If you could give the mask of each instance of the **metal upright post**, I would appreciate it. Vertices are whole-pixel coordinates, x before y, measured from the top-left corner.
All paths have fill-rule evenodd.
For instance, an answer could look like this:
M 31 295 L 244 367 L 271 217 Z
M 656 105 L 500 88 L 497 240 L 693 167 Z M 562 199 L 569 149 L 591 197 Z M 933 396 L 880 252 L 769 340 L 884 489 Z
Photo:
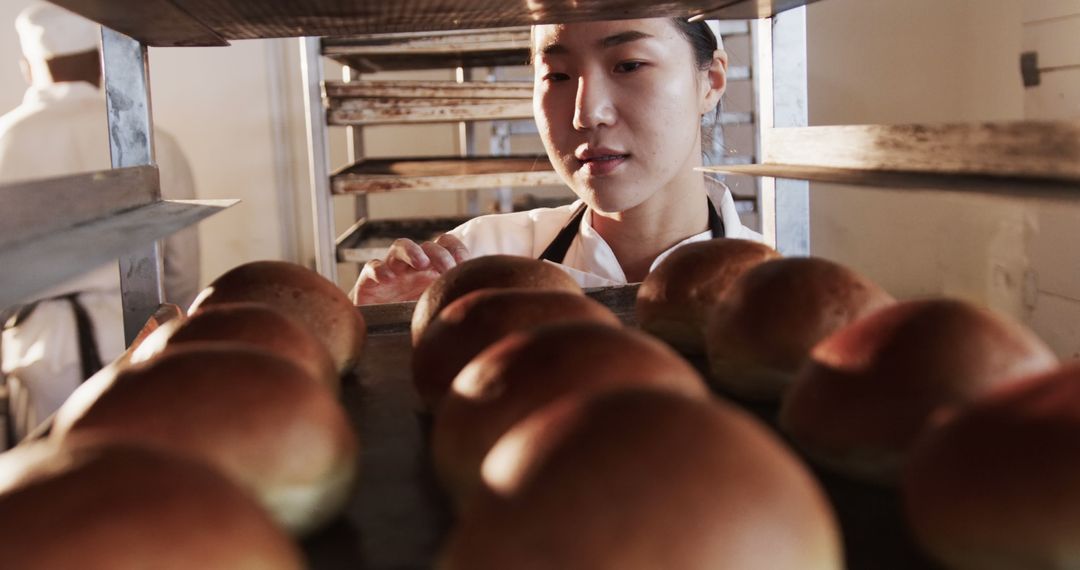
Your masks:
M 462 121 L 458 123 L 459 154 L 464 158 L 475 156 L 475 125 L 468 121 Z M 467 215 L 474 216 L 481 214 L 481 208 L 479 198 L 479 192 L 475 189 L 465 190 L 465 197 L 466 203 L 465 208 Z M 456 70 L 456 83 L 462 83 L 471 81 L 473 76 L 471 69 L 459 66 Z
M 347 157 L 352 165 L 363 158 L 365 154 L 363 135 L 363 127 L 356 125 L 346 126 Z M 355 216 L 357 220 L 369 218 L 369 202 L 367 193 L 360 193 L 355 196 Z M 351 67 L 347 65 L 342 68 L 343 81 L 347 83 L 360 80 L 360 74 Z
M 102 51 L 112 168 L 118 168 L 154 164 L 154 146 L 147 51 L 146 46 L 127 36 L 102 26 Z M 124 317 L 125 344 L 130 345 L 144 324 L 164 300 L 162 250 L 160 241 L 119 259 L 121 289 Z M 159 191 L 153 199 L 161 199 Z
M 330 187 L 330 175 L 328 133 L 322 102 L 322 87 L 323 73 L 319 37 L 307 37 L 300 40 L 302 70 L 306 80 L 304 95 L 308 136 L 308 143 L 316 265 L 317 272 L 333 282 L 337 282 L 333 205 Z
M 755 79 L 759 113 L 757 158 L 762 162 L 767 156 L 767 148 L 762 148 L 769 128 L 803 127 L 808 125 L 807 61 L 806 40 L 806 7 L 800 7 L 783 12 L 771 19 L 757 20 L 754 37 L 755 59 Z M 787 256 L 804 256 L 810 254 L 809 193 L 809 181 L 762 178 L 758 209 L 762 216 L 762 229 L 767 241 Z

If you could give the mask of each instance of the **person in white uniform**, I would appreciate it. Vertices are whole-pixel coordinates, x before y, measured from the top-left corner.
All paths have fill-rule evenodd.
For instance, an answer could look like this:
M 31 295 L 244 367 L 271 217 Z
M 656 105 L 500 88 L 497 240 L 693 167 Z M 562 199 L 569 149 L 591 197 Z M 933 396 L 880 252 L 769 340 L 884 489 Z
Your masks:
M 534 114 L 543 143 L 555 169 L 580 199 L 568 206 L 478 217 L 427 243 L 395 240 L 386 258 L 365 264 L 351 294 L 356 305 L 416 299 L 437 276 L 470 257 L 492 254 L 525 255 L 558 264 L 584 287 L 637 283 L 677 246 L 723 236 L 761 241 L 761 235 L 741 225 L 730 192 L 722 187 L 715 202 L 709 199 L 704 174 L 693 169 L 702 164 L 702 125 L 705 115 L 715 112 L 726 86 L 727 56 L 718 37 L 706 23 L 659 18 L 534 26 L 533 30 Z
M 100 26 L 47 2 L 35 2 L 20 13 L 15 22 L 23 54 L 23 69 L 30 85 L 20 106 L 0 118 L 0 184 L 110 169 L 106 105 L 101 89 Z M 37 295 L 18 308 L 0 308 L 13 316 L 0 322 L 4 328 L 0 348 L 0 368 L 5 377 L 9 399 L 10 428 L 16 441 L 49 416 L 88 375 L 123 352 L 124 342 L 118 266 L 115 262 Z M 199 277 L 198 237 L 193 228 L 166 239 L 164 254 L 166 299 L 186 307 L 198 293 Z M 194 184 L 189 164 L 172 137 L 159 131 L 155 137 L 162 196 L 175 199 L 195 199 Z

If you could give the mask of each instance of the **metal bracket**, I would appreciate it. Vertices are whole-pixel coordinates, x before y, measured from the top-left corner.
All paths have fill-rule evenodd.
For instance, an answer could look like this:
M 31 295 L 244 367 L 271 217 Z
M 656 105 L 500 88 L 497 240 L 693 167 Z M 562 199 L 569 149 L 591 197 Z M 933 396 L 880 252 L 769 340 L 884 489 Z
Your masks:
M 102 50 L 110 148 L 113 168 L 154 165 L 154 142 L 150 96 L 150 86 L 146 45 L 106 27 L 102 27 Z M 124 315 L 124 332 L 126 344 L 130 345 L 146 321 L 164 300 L 162 247 L 160 242 L 156 242 L 138 252 L 119 258 L 121 291 Z M 160 201 L 160 188 L 152 198 Z

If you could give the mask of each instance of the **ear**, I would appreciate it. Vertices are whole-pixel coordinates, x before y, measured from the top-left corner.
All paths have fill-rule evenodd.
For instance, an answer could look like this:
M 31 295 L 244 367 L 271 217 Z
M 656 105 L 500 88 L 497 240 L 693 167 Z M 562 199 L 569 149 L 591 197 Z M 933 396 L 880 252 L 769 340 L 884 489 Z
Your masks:
M 712 61 L 706 73 L 706 78 L 702 85 L 701 109 L 700 114 L 705 114 L 715 109 L 726 89 L 726 77 L 728 65 L 728 55 L 723 49 L 714 50 Z

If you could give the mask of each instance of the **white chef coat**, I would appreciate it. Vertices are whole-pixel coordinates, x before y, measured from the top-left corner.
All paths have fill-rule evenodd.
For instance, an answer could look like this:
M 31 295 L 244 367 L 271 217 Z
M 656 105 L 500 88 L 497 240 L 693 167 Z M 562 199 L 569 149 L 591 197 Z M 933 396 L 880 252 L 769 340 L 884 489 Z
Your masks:
M 462 241 L 474 257 L 495 254 L 517 255 L 538 258 L 570 219 L 583 201 L 579 200 L 569 205 L 553 208 L 539 208 L 527 211 L 477 217 L 448 232 Z M 585 215 L 563 261 L 559 266 L 577 280 L 582 287 L 596 287 L 627 284 L 627 279 L 610 246 L 591 225 L 591 215 Z M 763 241 L 763 236 L 741 224 L 730 190 L 723 187 L 715 203 L 724 225 L 725 237 Z M 660 254 L 650 267 L 650 272 L 676 248 L 686 244 L 711 239 L 711 231 L 706 231 L 687 238 Z
M 20 106 L 0 118 L 0 183 L 11 183 L 102 170 L 111 168 L 105 104 L 102 91 L 83 81 L 29 87 Z M 82 380 L 74 315 L 68 301 L 43 301 L 20 326 L 3 332 L 1 361 L 8 383 L 17 437 L 49 416 Z M 100 357 L 106 364 L 124 350 L 123 325 L 117 262 L 113 262 L 41 293 L 26 302 L 77 292 L 93 323 Z M 164 256 L 166 298 L 185 307 L 198 292 L 198 240 L 193 228 L 166 239 Z M 171 199 L 194 199 L 194 183 L 188 162 L 172 137 L 157 130 L 155 134 L 157 163 L 160 169 L 162 196 Z

